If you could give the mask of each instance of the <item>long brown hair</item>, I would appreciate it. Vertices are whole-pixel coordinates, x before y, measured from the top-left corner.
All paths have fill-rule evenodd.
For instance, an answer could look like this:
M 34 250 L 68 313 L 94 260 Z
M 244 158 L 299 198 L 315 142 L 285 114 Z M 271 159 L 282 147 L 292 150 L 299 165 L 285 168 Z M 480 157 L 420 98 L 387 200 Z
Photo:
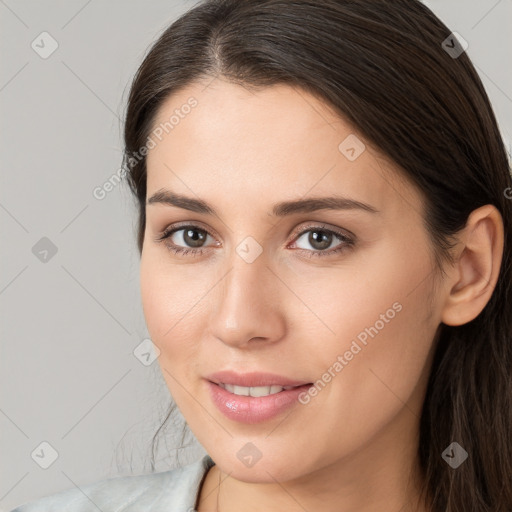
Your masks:
M 512 183 L 509 161 L 488 96 L 466 52 L 443 23 L 419 0 L 207 0 L 200 2 L 169 26 L 147 53 L 131 85 L 125 124 L 125 164 L 128 168 L 128 183 L 138 202 L 139 218 L 138 247 L 142 252 L 145 226 L 146 160 L 139 150 L 146 145 L 157 113 L 164 100 L 179 89 L 203 78 L 218 76 L 247 87 L 263 87 L 280 83 L 296 86 L 321 98 L 402 169 L 423 194 L 427 205 L 424 221 L 436 258 L 436 269 L 450 259 L 448 252 L 455 234 L 464 227 L 471 210 L 492 203 L 502 215 L 505 231 L 504 252 L 497 285 L 487 305 L 473 321 L 459 327 L 440 325 L 436 350 L 420 424 L 419 456 L 424 478 L 424 497 L 432 512 L 512 512 L 512 304 L 511 247 L 512 207 L 509 199 Z M 442 452 L 455 441 L 469 453 L 467 460 L 455 470 L 442 459 Z

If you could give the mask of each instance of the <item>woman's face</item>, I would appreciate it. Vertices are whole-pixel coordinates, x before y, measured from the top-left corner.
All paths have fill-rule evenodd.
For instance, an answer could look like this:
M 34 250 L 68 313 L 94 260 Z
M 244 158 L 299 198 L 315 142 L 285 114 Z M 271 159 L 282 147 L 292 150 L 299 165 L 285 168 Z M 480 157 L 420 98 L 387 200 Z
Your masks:
M 221 469 L 242 481 L 267 482 L 296 479 L 344 461 L 375 461 L 389 453 L 390 460 L 398 460 L 397 453 L 412 454 L 431 361 L 433 340 L 440 321 L 440 299 L 431 296 L 434 275 L 427 234 L 422 222 L 423 197 L 350 126 L 309 93 L 281 85 L 254 92 L 216 78 L 209 86 L 194 84 L 167 99 L 159 111 L 154 128 L 167 121 L 166 129 L 154 131 L 147 158 L 147 219 L 141 263 L 141 288 L 144 311 L 150 336 L 161 353 L 158 360 L 169 390 L 196 437 Z M 338 198 L 318 209 L 319 204 L 305 200 Z M 243 386 L 224 390 L 219 382 Z M 287 383 L 301 388 L 279 391 Z M 171 195 L 185 196 L 188 200 L 171 200 Z M 164 231 L 177 230 L 158 242 Z M 269 379 L 259 376 L 254 373 L 274 374 Z M 172 246 L 189 252 L 173 253 Z M 224 370 L 235 374 L 214 376 Z M 267 397 L 239 396 L 246 393 Z

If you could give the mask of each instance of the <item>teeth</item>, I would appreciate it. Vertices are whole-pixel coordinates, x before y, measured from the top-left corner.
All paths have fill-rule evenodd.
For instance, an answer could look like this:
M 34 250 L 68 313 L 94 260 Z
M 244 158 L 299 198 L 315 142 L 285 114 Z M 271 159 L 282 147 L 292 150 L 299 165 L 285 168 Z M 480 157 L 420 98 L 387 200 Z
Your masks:
M 229 384 L 219 383 L 219 387 L 220 386 L 229 392 L 237 395 L 244 396 L 261 397 L 270 395 L 278 393 L 284 390 L 290 389 L 295 386 L 278 386 L 280 385 L 264 386 L 248 387 L 233 385 Z

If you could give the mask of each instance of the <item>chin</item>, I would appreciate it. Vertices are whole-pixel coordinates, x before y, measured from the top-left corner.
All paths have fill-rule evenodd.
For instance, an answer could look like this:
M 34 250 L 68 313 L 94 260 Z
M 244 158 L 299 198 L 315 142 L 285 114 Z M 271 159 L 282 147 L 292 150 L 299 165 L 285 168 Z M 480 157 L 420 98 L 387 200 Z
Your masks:
M 272 456 L 267 456 L 263 453 L 258 460 L 249 460 L 243 461 L 244 457 L 240 460 L 238 456 L 232 457 L 226 457 L 225 452 L 219 459 L 212 457 L 222 472 L 227 474 L 236 479 L 248 483 L 270 483 L 290 481 L 301 477 L 310 472 L 303 458 L 303 453 L 297 451 L 295 446 L 291 446 L 289 450 L 294 450 L 293 455 L 272 453 Z

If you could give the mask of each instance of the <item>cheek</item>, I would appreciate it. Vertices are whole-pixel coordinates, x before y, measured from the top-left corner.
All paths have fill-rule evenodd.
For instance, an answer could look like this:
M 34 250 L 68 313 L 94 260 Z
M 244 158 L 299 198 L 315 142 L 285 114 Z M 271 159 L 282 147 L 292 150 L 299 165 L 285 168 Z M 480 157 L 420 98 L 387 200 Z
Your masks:
M 419 243 L 407 252 L 403 251 L 405 243 L 390 238 L 383 241 L 372 248 L 351 254 L 342 264 L 329 269 L 313 267 L 307 271 L 296 271 L 286 278 L 293 280 L 293 292 L 311 309 L 301 311 L 301 330 L 313 323 L 316 327 L 318 336 L 338 351 L 350 348 L 351 341 L 358 336 L 363 343 L 366 338 L 371 339 L 369 331 L 375 335 L 375 328 L 381 340 L 388 337 L 383 335 L 397 329 L 400 333 L 403 329 L 414 331 L 427 315 L 425 304 L 428 298 L 428 286 L 430 282 L 431 266 L 427 254 Z M 396 331 L 392 336 L 396 338 Z
M 162 368 L 175 375 L 193 374 L 199 359 L 199 341 L 205 329 L 204 320 L 208 302 L 206 294 L 210 286 L 214 286 L 216 279 L 213 275 L 208 286 L 209 273 L 204 272 L 199 276 L 193 265 L 171 265 L 165 256 L 156 251 L 147 250 L 141 257 L 140 276 L 141 297 L 147 328 L 153 342 L 160 350 L 159 362 Z M 167 380 L 168 375 L 163 372 Z
M 421 404 L 416 395 L 428 374 L 429 356 L 436 328 L 435 319 L 429 319 L 428 303 L 430 295 L 430 263 L 425 252 L 405 256 L 391 246 L 387 250 L 381 246 L 378 258 L 370 258 L 352 271 L 344 270 L 323 286 L 323 298 L 319 288 L 308 299 L 316 306 L 315 312 L 333 332 L 323 336 L 325 343 L 322 352 L 313 352 L 317 361 L 317 378 L 324 380 L 329 379 L 329 371 L 335 375 L 327 386 L 309 403 L 313 416 L 319 413 L 334 430 L 342 414 L 344 427 L 351 433 L 351 439 L 364 438 L 379 430 L 411 399 L 411 411 L 419 416 Z M 326 402 L 340 405 L 332 408 L 325 407 Z M 360 425 L 363 417 L 365 427 Z
M 200 298 L 204 293 L 204 286 L 199 286 L 192 275 L 188 276 L 183 267 L 164 265 L 155 258 L 145 257 L 141 262 L 140 280 L 142 301 L 147 328 L 153 342 L 161 352 L 157 360 L 170 393 L 182 412 L 189 417 L 190 400 L 186 391 L 189 387 L 187 383 L 192 382 L 198 371 L 196 367 L 200 358 L 198 341 L 201 335 L 201 322 L 198 314 L 201 308 Z

